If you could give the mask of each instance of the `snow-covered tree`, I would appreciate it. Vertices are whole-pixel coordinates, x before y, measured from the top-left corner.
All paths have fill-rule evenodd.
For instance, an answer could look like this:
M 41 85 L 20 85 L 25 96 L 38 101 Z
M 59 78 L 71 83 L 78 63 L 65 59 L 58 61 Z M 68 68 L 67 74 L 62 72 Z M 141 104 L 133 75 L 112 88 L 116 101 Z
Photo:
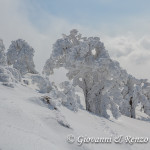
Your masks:
M 128 75 L 128 79 L 126 84 L 125 84 L 123 89 L 122 92 L 123 97 L 124 101 L 123 102 L 123 107 L 122 105 L 121 110 L 122 114 L 126 115 L 127 116 L 132 118 L 136 118 L 135 110 L 137 105 L 140 100 L 141 90 L 140 91 L 141 86 L 139 85 L 141 85 L 141 81 L 130 75 Z
M 142 109 L 145 111 L 143 112 L 150 116 L 150 83 L 145 79 L 146 80 L 141 80 L 142 86 L 142 91 L 140 95 L 140 102 L 142 106 Z
M 48 75 L 53 74 L 53 70 L 57 68 L 63 67 L 68 70 L 67 77 L 71 80 L 73 80 L 73 85 L 78 86 L 82 89 L 85 97 L 86 109 L 87 110 L 101 116 L 108 118 L 109 116 L 107 112 L 108 108 L 112 113 L 112 114 L 116 119 L 121 113 L 132 118 L 136 118 L 135 110 L 138 104 L 141 103 L 145 113 L 150 115 L 150 84 L 148 84 L 146 80 L 139 80 L 130 75 L 124 70 L 120 66 L 118 62 L 111 59 L 108 53 L 103 44 L 98 37 L 82 37 L 82 35 L 78 33 L 76 29 L 71 30 L 69 35 L 63 35 L 63 38 L 57 40 L 53 46 L 52 53 L 50 57 L 46 62 L 43 71 L 44 74 Z
M 5 47 L 3 43 L 3 40 L 0 39 L 0 65 L 4 66 L 5 65 L 7 64 L 6 56 L 5 51 Z
M 14 83 L 20 82 L 21 81 L 21 77 L 19 71 L 14 68 L 10 67 L 7 66 L 7 61 L 5 51 L 5 47 L 2 40 L 0 38 L 0 83 L 2 83 L 2 84 L 10 87 L 14 87 Z
M 128 76 L 128 80 L 124 87 L 122 91 L 123 99 L 123 104 L 121 108 L 121 113 L 127 116 L 132 118 L 136 118 L 136 113 L 135 111 L 138 104 L 140 103 L 142 107 L 141 109 L 143 109 L 146 114 L 150 115 L 150 98 L 149 100 L 150 92 L 150 83 L 147 82 L 147 80 L 141 79 L 142 80 L 137 79 L 134 77 L 130 75 Z
M 91 112 L 107 117 L 107 107 L 112 99 L 108 93 L 109 93 L 105 85 L 110 86 L 109 81 L 118 82 L 120 82 L 119 84 L 123 84 L 121 82 L 126 82 L 122 79 L 121 81 L 117 79 L 118 75 L 121 79 L 122 77 L 122 73 L 121 75 L 122 70 L 118 64 L 117 62 L 111 60 L 103 44 L 98 37 L 93 37 L 85 38 L 87 37 L 82 37 L 81 34 L 78 34 L 78 31 L 74 29 L 70 33 L 70 35 L 63 35 L 62 39 L 57 40 L 53 47 L 52 53 L 50 57 L 51 58 L 46 61 L 43 72 L 44 73 L 48 75 L 52 73 L 53 73 L 53 69 L 57 68 L 62 67 L 66 68 L 69 72 L 68 71 L 67 75 L 69 79 L 73 79 L 73 83 L 74 85 L 78 85 L 83 90 L 85 98 L 86 105 L 86 109 Z M 114 101 L 111 106 L 111 110 L 117 110 L 118 108 Z M 106 101 L 102 98 L 105 97 Z
M 13 65 L 13 67 L 20 71 L 21 75 L 23 75 L 27 73 L 37 74 L 36 73 L 38 72 L 35 70 L 35 66 L 33 60 L 34 53 L 34 49 L 30 46 L 29 47 L 28 43 L 21 39 L 17 39 L 19 40 L 13 41 L 12 42 L 8 50 L 7 55 L 7 59 L 8 65 Z

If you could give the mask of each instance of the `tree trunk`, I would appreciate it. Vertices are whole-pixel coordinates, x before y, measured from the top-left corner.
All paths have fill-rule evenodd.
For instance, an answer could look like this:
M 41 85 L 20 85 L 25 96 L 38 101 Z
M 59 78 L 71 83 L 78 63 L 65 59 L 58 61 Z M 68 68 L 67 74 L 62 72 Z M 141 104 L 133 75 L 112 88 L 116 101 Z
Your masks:
M 131 110 L 130 108 L 131 118 L 135 118 L 135 109 L 133 105 L 133 97 L 131 97 L 129 102 L 130 106 Z
M 89 93 L 87 85 L 85 78 L 83 81 L 84 85 L 83 92 L 84 92 L 85 102 L 86 106 L 86 110 L 91 112 L 92 111 L 90 107 L 89 100 L 88 91 Z

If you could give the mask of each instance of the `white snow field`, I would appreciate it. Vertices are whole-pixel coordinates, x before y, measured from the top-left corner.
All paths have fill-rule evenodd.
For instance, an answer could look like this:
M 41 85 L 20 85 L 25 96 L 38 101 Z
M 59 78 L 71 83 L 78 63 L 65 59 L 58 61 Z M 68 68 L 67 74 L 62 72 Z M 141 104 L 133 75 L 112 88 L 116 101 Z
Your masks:
M 78 113 L 70 110 L 63 106 L 60 106 L 58 110 L 50 108 L 48 104 L 47 104 L 38 98 L 44 95 L 39 93 L 33 89 L 22 85 L 18 85 L 14 88 L 10 88 L 5 86 L 0 85 L 0 150 L 81 150 L 134 150 L 150 150 L 150 142 L 144 143 L 136 143 L 132 144 L 126 143 L 124 139 L 126 136 L 137 137 L 150 138 L 150 119 L 146 115 L 139 111 L 137 117 L 146 121 L 139 120 L 130 118 L 123 116 L 116 120 L 111 117 L 109 120 L 95 115 L 84 110 L 79 109 Z M 79 136 L 90 137 L 113 137 L 112 143 L 83 143 L 80 147 L 77 139 Z M 75 143 L 68 143 L 66 139 L 69 134 L 75 136 Z M 123 143 L 119 144 L 114 143 L 114 138 L 123 135 Z M 68 125 L 66 127 L 62 125 Z

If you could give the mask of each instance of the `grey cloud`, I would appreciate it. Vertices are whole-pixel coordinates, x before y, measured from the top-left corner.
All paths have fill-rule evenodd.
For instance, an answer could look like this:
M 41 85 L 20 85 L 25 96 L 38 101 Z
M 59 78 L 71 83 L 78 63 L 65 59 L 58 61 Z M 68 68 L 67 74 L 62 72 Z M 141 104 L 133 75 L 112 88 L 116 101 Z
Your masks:
M 149 51 L 150 47 L 150 33 L 145 32 L 145 24 L 144 26 L 140 29 L 144 31 L 141 33 L 145 33 L 148 35 L 142 34 L 137 37 L 136 35 L 136 31 L 131 32 L 127 34 L 125 29 L 124 33 L 120 35 L 119 30 L 115 35 L 111 36 L 107 31 L 100 28 L 93 29 L 93 28 L 86 27 L 76 24 L 72 24 L 62 18 L 58 18 L 47 13 L 43 11 L 44 18 L 39 17 L 40 22 L 42 22 L 44 27 L 44 31 L 40 31 L 33 23 L 31 23 L 28 17 L 29 13 L 25 10 L 21 11 L 18 9 L 20 4 L 21 0 L 0 0 L 0 19 L 1 17 L 0 26 L 0 38 L 2 38 L 7 49 L 11 41 L 20 38 L 25 39 L 35 50 L 35 56 L 34 58 L 37 70 L 42 70 L 42 68 L 47 58 L 48 59 L 51 52 L 52 45 L 56 40 L 56 39 L 60 38 L 62 33 L 68 33 L 72 28 L 76 28 L 85 36 L 99 36 L 104 43 L 106 48 L 109 52 L 113 59 L 118 60 L 123 68 L 127 69 L 128 72 L 132 74 L 141 78 L 150 78 L 149 74 L 150 74 L 149 68 L 150 64 L 150 55 Z M 147 23 L 146 26 L 150 27 Z M 59 76 L 56 77 L 59 78 Z
M 133 75 L 134 75 L 139 78 L 149 78 L 150 80 L 150 72 L 149 68 L 150 64 L 150 53 L 149 48 L 150 50 L 149 36 L 144 35 L 138 38 L 133 34 L 134 35 L 119 36 L 113 38 L 109 37 L 105 38 L 104 43 L 110 54 L 114 59 L 120 62 L 121 66 L 127 70 L 127 71 Z
M 150 38 L 148 36 L 147 39 L 145 38 L 141 40 L 141 43 L 140 43 L 143 48 L 150 51 Z
M 130 61 L 134 63 L 136 64 L 134 65 L 146 65 L 149 61 L 150 63 L 150 54 L 140 54 L 136 55 L 138 54 L 134 54 L 130 56 Z

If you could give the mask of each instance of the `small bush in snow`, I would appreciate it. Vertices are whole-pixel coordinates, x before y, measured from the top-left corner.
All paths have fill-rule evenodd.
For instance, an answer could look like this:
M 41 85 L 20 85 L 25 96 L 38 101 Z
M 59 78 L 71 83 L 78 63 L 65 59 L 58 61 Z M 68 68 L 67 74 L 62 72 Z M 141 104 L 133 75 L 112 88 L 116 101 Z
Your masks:
M 22 79 L 23 79 L 24 84 L 25 84 L 35 89 L 41 93 L 49 93 L 52 89 L 52 83 L 50 83 L 49 79 L 40 75 L 41 74 L 34 74 L 26 73 L 28 74 L 24 75 Z
M 62 88 L 62 93 L 63 97 L 62 100 L 62 104 L 68 108 L 69 109 L 75 111 L 77 111 L 79 107 L 81 107 L 80 101 L 80 97 L 75 93 L 75 87 L 71 85 L 68 81 L 64 81 L 66 82 L 62 82 L 60 85 L 61 90 Z
M 81 104 L 80 103 L 80 98 L 79 96 L 75 94 L 75 90 L 73 86 L 67 81 L 66 81 L 60 84 L 60 86 L 61 90 L 58 90 L 53 84 L 52 90 L 43 97 L 46 102 L 52 106 L 57 109 L 59 107 L 62 105 L 73 111 L 78 111 L 78 108 L 82 108 Z

